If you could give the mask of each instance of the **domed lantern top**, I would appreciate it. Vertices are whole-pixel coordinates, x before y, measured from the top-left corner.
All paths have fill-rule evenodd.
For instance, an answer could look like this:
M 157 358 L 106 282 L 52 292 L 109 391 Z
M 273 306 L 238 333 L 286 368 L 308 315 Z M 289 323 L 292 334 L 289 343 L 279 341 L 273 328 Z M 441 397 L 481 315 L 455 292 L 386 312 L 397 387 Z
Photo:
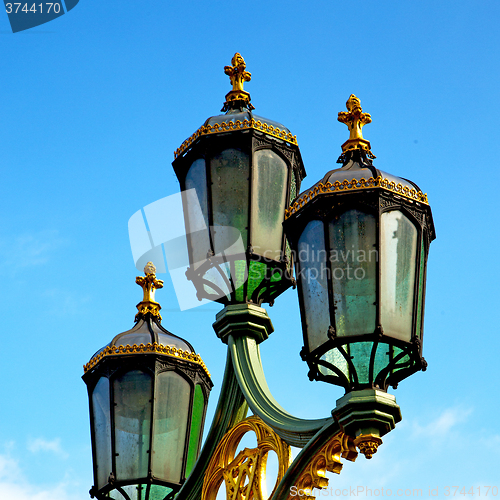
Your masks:
M 249 93 L 243 89 L 244 82 L 250 81 L 251 76 L 241 55 L 237 53 L 224 71 L 230 78 L 232 89 L 226 96 L 222 114 L 208 118 L 203 125 L 176 150 L 173 166 L 180 183 L 183 199 L 190 267 L 186 274 L 196 287 L 198 298 L 216 300 L 225 304 L 252 302 L 258 304 L 270 302 L 292 284 L 290 252 L 287 248 L 282 226 L 285 209 L 296 195 L 305 173 L 296 138 L 282 124 L 254 115 Z
M 371 116 L 363 112 L 358 98 L 352 94 L 347 102 L 347 112 L 340 112 L 338 120 L 348 125 L 351 137 L 343 144 L 339 161 L 344 166 L 329 172 L 315 185 L 298 196 L 286 212 L 285 230 L 297 259 L 297 278 L 304 336 L 303 359 L 309 363 L 311 379 L 324 380 L 344 387 L 346 391 L 370 388 L 385 390 L 416 371 L 427 367 L 422 355 L 423 320 L 426 265 L 429 245 L 436 235 L 427 198 L 413 182 L 390 175 L 374 167 L 370 144 L 361 134 L 362 126 L 371 122 Z
M 137 306 L 136 325 L 130 330 L 119 334 L 106 346 L 97 352 L 85 366 L 83 378 L 89 392 L 94 479 L 91 496 L 129 500 L 151 500 L 164 497 L 178 490 L 193 467 L 199 452 L 208 397 L 213 384 L 205 365 L 190 343 L 164 329 L 161 324 L 160 305 L 154 299 L 154 290 L 163 287 L 163 282 L 156 278 L 154 264 L 148 263 L 145 268 L 145 275 L 135 280 L 143 289 L 143 299 Z

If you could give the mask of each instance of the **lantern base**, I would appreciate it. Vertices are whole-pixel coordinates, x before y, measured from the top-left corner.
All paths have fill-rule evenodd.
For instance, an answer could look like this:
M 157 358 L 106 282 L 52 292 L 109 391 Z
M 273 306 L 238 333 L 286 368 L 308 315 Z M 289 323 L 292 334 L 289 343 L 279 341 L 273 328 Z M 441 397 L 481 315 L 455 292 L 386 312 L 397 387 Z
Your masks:
M 338 400 L 336 408 L 332 411 L 332 415 L 346 433 L 354 438 L 362 453 L 369 459 L 381 442 L 381 437 L 391 431 L 401 419 L 401 412 L 394 396 L 378 389 L 365 389 L 350 392 Z
M 226 306 L 223 310 L 218 313 L 213 327 L 217 335 L 223 342 L 227 344 L 229 335 L 235 336 L 239 333 L 253 336 L 258 344 L 267 339 L 274 330 L 272 323 L 265 309 L 256 305 L 255 304 L 235 304 Z

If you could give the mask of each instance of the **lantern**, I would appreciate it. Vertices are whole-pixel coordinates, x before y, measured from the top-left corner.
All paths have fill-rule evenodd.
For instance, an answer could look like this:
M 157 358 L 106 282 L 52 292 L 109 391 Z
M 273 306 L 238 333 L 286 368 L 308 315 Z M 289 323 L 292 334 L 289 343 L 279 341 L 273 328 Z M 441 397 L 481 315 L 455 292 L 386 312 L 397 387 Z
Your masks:
M 309 378 L 329 382 L 344 387 L 346 392 L 369 388 L 386 390 L 389 385 L 396 386 L 402 379 L 427 366 L 422 354 L 423 325 L 426 267 L 429 246 L 435 235 L 431 211 L 427 198 L 413 182 L 390 175 L 375 168 L 369 142 L 362 137 L 361 127 L 372 120 L 370 115 L 362 112 L 359 100 L 352 94 L 347 102 L 348 112 L 339 113 L 339 120 L 347 124 L 351 133 L 350 138 L 342 147 L 343 153 L 339 160 L 344 166 L 327 173 L 322 180 L 300 195 L 286 212 L 285 230 L 297 260 L 297 277 L 304 338 L 303 359 L 309 364 Z
M 230 77 L 233 88 L 226 96 L 226 101 L 222 110 L 225 114 L 212 117 L 176 150 L 173 166 L 182 190 L 190 267 L 186 274 L 196 287 L 198 299 L 216 300 L 224 304 L 248 302 L 258 304 L 270 302 L 292 284 L 290 252 L 286 245 L 282 227 L 285 209 L 297 193 L 305 173 L 296 138 L 282 124 L 254 115 L 249 93 L 243 90 L 243 82 L 251 80 L 243 58 L 237 52 L 232 60 L 232 66 L 226 66 L 225 71 Z
M 94 485 L 90 493 L 99 499 L 112 498 L 119 500 L 162 500 L 178 490 L 193 467 L 198 456 L 209 393 L 213 384 L 204 363 L 188 342 L 168 332 L 161 326 L 160 306 L 154 299 L 154 290 L 163 286 L 163 282 L 156 279 L 154 266 L 150 261 L 145 268 L 145 277 L 138 277 L 136 281 L 144 288 L 144 300 L 137 305 L 136 324 L 132 329 L 118 335 L 105 347 L 96 353 L 84 368 L 85 373 L 83 377 L 88 389 L 90 410 L 92 449 L 94 472 Z

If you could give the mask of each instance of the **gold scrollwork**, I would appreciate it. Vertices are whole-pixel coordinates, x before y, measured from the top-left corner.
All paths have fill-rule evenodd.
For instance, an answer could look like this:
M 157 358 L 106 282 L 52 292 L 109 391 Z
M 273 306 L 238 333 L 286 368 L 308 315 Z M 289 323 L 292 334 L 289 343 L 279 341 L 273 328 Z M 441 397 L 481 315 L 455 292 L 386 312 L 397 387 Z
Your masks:
M 241 130 L 254 129 L 265 133 L 274 137 L 295 145 L 298 145 L 296 136 L 295 136 L 290 133 L 268 124 L 252 118 L 249 120 L 246 119 L 242 121 L 238 120 L 236 122 L 230 121 L 212 125 L 205 125 L 199 128 L 194 134 L 184 141 L 178 149 L 174 153 L 174 157 L 176 158 L 182 155 L 192 144 L 195 140 L 204 135 L 208 135 L 217 133 L 221 133 L 234 130 Z
M 327 488 L 329 481 L 326 476 L 326 472 L 330 472 L 339 474 L 343 466 L 340 460 L 341 457 L 350 461 L 355 461 L 358 454 L 352 438 L 342 431 L 335 435 L 312 457 L 311 461 L 290 490 L 288 500 L 314 500 L 313 489 L 323 489 Z
M 186 360 L 200 365 L 210 378 L 210 374 L 200 355 L 198 354 L 170 346 L 165 346 L 154 342 L 154 343 L 126 345 L 116 346 L 108 346 L 90 360 L 84 367 L 84 374 L 98 364 L 104 357 L 116 355 L 143 353 L 157 353 L 184 359 Z
M 309 191 L 296 200 L 285 212 L 285 219 L 289 218 L 292 214 L 297 212 L 300 209 L 308 202 L 320 194 L 347 191 L 352 191 L 365 189 L 380 188 L 393 192 L 399 195 L 418 202 L 428 205 L 428 199 L 427 195 L 420 191 L 382 177 L 378 176 L 375 178 L 371 177 L 367 180 L 363 178 L 359 180 L 356 179 L 340 181 L 322 183 L 317 184 Z
M 268 496 L 265 486 L 267 456 L 270 451 L 274 451 L 278 458 L 278 473 L 275 487 L 279 484 L 291 462 L 291 456 L 290 447 L 268 426 L 258 417 L 252 416 L 239 423 L 227 432 L 219 444 L 210 462 L 206 472 L 202 490 L 201 500 L 215 500 L 219 489 L 224 480 L 227 500 L 266 500 L 271 497 L 274 491 Z M 252 449 L 246 448 L 235 456 L 237 448 L 243 436 L 250 431 L 255 433 L 257 440 L 257 447 Z

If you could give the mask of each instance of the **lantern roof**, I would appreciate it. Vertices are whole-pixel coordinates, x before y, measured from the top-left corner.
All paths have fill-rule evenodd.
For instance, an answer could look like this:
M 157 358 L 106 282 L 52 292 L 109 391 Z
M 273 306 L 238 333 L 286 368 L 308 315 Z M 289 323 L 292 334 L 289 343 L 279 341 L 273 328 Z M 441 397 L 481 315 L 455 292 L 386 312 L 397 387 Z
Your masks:
M 249 93 L 243 89 L 244 82 L 251 81 L 251 75 L 246 69 L 246 64 L 241 54 L 237 53 L 232 57 L 231 66 L 225 66 L 224 71 L 229 77 L 233 88 L 227 94 L 222 110 L 224 114 L 209 117 L 199 129 L 187 139 L 180 146 L 174 153 L 175 159 L 183 155 L 201 136 L 253 129 L 294 145 L 298 145 L 296 137 L 281 123 L 256 115 L 252 112 L 255 108 L 250 102 L 251 98 Z
M 187 341 L 165 329 L 161 324 L 161 317 L 159 313 L 161 306 L 154 299 L 155 289 L 163 288 L 163 281 L 156 278 L 156 269 L 152 262 L 148 262 L 144 269 L 145 277 L 140 276 L 136 278 L 136 283 L 143 287 L 143 299 L 137 306 L 138 312 L 135 318 L 136 323 L 133 328 L 117 335 L 105 346 L 96 352 L 84 367 L 85 373 L 98 364 L 101 359 L 111 355 L 132 355 L 142 353 L 154 353 L 162 355 L 172 356 L 201 365 L 208 376 L 210 375 L 201 357 L 195 353 L 193 346 Z
M 371 122 L 371 115 L 363 113 L 359 99 L 352 93 L 346 104 L 348 112 L 339 112 L 337 120 L 345 124 L 349 127 L 350 137 L 342 146 L 342 153 L 338 160 L 344 166 L 330 171 L 319 181 L 310 188 L 300 194 L 286 211 L 285 219 L 297 212 L 308 203 L 314 200 L 318 195 L 334 193 L 338 194 L 369 189 L 382 189 L 411 200 L 425 205 L 429 205 L 427 194 L 423 193 L 414 182 L 385 172 L 373 166 L 372 160 L 376 158 L 371 151 L 370 142 L 363 138 L 361 131 L 363 126 Z

